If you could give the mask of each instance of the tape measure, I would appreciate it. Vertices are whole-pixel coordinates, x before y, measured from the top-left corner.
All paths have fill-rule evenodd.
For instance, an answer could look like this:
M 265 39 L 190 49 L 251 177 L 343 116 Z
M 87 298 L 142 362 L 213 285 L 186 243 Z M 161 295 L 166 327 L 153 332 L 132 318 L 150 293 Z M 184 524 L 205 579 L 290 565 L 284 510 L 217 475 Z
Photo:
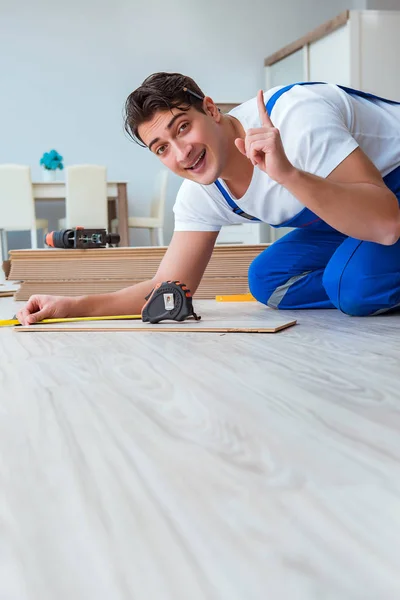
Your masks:
M 135 320 L 141 319 L 141 315 L 115 315 L 117 316 L 85 317 L 59 318 L 45 319 L 36 324 L 44 324 L 65 323 L 72 322 L 89 321 L 112 320 Z M 20 326 L 21 324 L 18 319 L 14 318 L 12 319 L 4 320 L 0 320 L 0 327 L 5 326 Z
M 142 321 L 154 324 L 164 320 L 182 321 L 193 317 L 197 322 L 201 317 L 194 312 L 192 298 L 190 291 L 185 285 L 178 281 L 167 281 L 156 285 L 152 291 L 146 298 L 147 301 L 142 310 Z

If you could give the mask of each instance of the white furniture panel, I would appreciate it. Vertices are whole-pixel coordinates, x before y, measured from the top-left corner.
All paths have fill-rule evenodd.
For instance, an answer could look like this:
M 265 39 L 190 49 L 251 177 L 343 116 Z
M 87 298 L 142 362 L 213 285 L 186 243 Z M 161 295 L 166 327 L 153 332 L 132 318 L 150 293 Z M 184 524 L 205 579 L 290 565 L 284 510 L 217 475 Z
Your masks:
M 309 81 L 325 81 L 346 86 L 351 86 L 350 59 L 350 26 L 346 24 L 328 35 L 314 42 L 309 45 Z
M 391 99 L 400 101 L 400 86 L 399 67 L 400 45 L 400 11 L 371 11 L 361 11 L 360 18 L 360 74 L 362 89 Z
M 283 85 L 287 85 L 295 82 L 299 82 L 307 80 L 305 77 L 305 59 L 306 47 L 299 50 L 266 68 L 266 88 L 269 89 L 276 86 Z
M 107 229 L 108 225 L 107 186 L 107 170 L 105 166 L 89 165 L 74 165 L 66 168 L 66 215 L 65 222 L 67 228 L 80 226 L 84 226 L 90 228 L 102 228 Z

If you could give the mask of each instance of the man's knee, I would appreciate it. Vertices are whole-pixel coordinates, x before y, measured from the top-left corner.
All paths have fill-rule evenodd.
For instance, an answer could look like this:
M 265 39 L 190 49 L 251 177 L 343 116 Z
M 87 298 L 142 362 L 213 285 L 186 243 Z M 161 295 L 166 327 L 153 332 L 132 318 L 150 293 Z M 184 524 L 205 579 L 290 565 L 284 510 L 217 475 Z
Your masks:
M 268 255 L 265 251 L 255 259 L 254 259 L 249 268 L 248 275 L 249 290 L 255 299 L 271 308 L 281 308 L 288 309 L 302 306 L 305 300 L 304 296 L 304 292 L 298 292 L 298 285 L 303 283 L 303 279 L 309 275 L 312 271 L 307 271 L 303 273 L 288 273 L 271 250 Z
M 340 271 L 330 268 L 328 265 L 324 273 L 322 282 L 326 292 L 334 306 L 344 313 L 351 316 L 367 316 L 373 314 L 376 310 L 371 301 L 374 291 L 364 277 L 356 277 L 353 272 L 344 270 Z
M 250 265 L 248 272 L 248 279 L 249 289 L 254 298 L 261 303 L 268 305 L 268 301 L 274 290 L 271 283 L 272 269 L 271 262 L 265 254 L 265 251 L 255 258 Z

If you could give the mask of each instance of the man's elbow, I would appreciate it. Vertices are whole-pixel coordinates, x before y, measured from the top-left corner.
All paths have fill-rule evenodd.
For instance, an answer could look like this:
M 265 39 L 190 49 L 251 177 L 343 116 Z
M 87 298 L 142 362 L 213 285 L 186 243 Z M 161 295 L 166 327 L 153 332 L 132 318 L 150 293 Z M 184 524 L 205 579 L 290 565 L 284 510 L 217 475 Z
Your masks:
M 400 211 L 397 218 L 389 223 L 385 228 L 385 230 L 382 235 L 382 239 L 378 242 L 385 246 L 393 245 L 399 240 L 400 236 Z

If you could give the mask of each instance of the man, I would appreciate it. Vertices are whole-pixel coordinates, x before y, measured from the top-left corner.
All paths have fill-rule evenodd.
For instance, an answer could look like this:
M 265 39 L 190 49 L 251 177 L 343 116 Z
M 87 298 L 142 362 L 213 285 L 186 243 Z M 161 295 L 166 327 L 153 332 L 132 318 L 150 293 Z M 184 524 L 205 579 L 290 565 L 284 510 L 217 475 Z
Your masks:
M 149 77 L 127 98 L 125 127 L 135 140 L 147 147 L 167 168 L 184 178 L 175 206 L 175 231 L 169 247 L 153 279 L 111 294 L 71 298 L 34 295 L 17 315 L 22 324 L 32 324 L 44 318 L 139 313 L 147 296 L 158 281 L 181 280 L 195 293 L 210 258 L 220 227 L 224 225 L 259 220 L 278 226 L 288 226 L 296 228 L 258 256 L 249 269 L 250 290 L 257 300 L 275 308 L 337 308 L 350 315 L 368 315 L 393 309 L 400 301 L 400 214 L 398 200 L 400 196 L 400 105 L 331 84 L 301 84 L 268 90 L 224 115 L 191 78 L 172 73 L 158 73 Z

